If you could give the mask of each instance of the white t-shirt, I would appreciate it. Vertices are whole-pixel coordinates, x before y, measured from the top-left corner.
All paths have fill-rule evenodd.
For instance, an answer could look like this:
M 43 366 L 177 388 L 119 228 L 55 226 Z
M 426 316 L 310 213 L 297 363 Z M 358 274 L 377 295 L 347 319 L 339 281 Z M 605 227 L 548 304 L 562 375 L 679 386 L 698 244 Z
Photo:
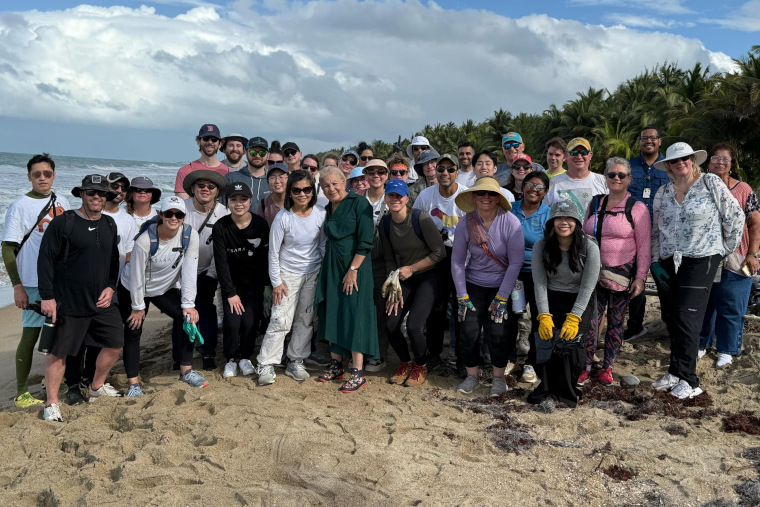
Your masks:
M 217 202 L 212 215 L 204 227 L 202 231 L 198 230 L 206 219 L 208 213 L 199 211 L 193 206 L 193 198 L 185 199 L 185 204 L 188 211 L 184 222 L 190 225 L 199 235 L 199 249 L 198 274 L 208 270 L 208 275 L 216 278 L 216 274 L 213 255 L 213 247 L 212 228 L 216 221 L 230 213 L 227 207 Z
M 374 225 L 376 228 L 381 218 L 388 210 L 387 206 L 385 202 L 385 193 L 377 201 L 373 203 L 373 202 L 369 200 L 369 196 L 367 194 L 366 196 L 373 210 L 373 217 Z
M 114 214 L 106 211 L 101 212 L 105 215 L 111 216 L 114 220 L 117 226 L 117 240 L 119 255 L 119 278 L 125 268 L 126 260 L 126 255 L 131 252 L 134 244 L 134 239 L 138 232 L 138 228 L 133 218 L 124 209 L 120 208 Z
M 150 212 L 146 217 L 142 217 L 135 215 L 130 215 L 134 220 L 138 230 L 138 232 L 143 223 L 147 222 L 158 214 L 155 208 L 151 208 Z
M 473 171 L 465 172 L 460 171 L 457 179 L 457 183 L 466 187 L 469 188 L 475 183 L 476 178 L 475 174 L 473 169 Z
M 500 189 L 502 194 L 505 196 L 510 203 L 515 202 L 515 200 L 514 196 L 511 191 L 505 188 L 501 187 Z
M 592 172 L 584 178 L 578 179 L 574 179 L 569 177 L 567 172 L 551 178 L 549 192 L 545 197 L 543 202 L 549 206 L 556 202 L 563 200 L 568 200 L 573 202 L 580 208 L 581 212 L 585 213 L 589 203 L 594 195 L 609 193 L 604 175 Z
M 300 275 L 312 273 L 320 268 L 325 249 L 326 238 L 322 229 L 327 212 L 320 206 L 314 206 L 310 214 L 306 217 L 300 217 L 293 212 L 285 209 L 280 210 L 275 217 L 270 230 L 269 249 L 269 275 L 273 288 L 281 285 L 280 271 L 283 270 Z
M 40 198 L 33 198 L 25 195 L 13 202 L 8 208 L 5 220 L 3 241 L 8 242 L 20 243 L 28 232 L 33 229 L 29 237 L 20 250 L 16 260 L 18 273 L 24 286 L 33 287 L 38 287 L 37 268 L 37 261 L 42 237 L 49 223 L 55 216 L 60 215 L 66 210 L 71 208 L 66 198 L 56 195 L 55 208 L 50 210 L 47 215 L 37 222 L 38 215 L 50 203 L 50 197 Z
M 468 188 L 458 184 L 458 188 L 452 196 L 445 198 L 440 194 L 438 183 L 421 191 L 414 203 L 413 208 L 425 211 L 430 215 L 439 230 L 446 233 L 444 240 L 444 245 L 449 247 L 453 246 L 455 228 L 460 218 L 465 216 L 465 212 L 458 208 L 455 203 L 456 196 Z

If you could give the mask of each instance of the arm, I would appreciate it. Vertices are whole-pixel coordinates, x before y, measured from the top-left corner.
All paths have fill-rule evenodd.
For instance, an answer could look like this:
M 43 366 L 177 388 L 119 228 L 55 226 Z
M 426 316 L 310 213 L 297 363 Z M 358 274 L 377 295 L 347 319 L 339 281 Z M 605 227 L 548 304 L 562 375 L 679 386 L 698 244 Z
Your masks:
M 745 222 L 745 216 L 743 211 L 737 200 L 732 195 L 726 185 L 719 181 L 717 176 L 707 174 L 702 177 L 706 178 L 707 186 L 711 192 L 718 211 L 721 222 L 723 233 L 723 239 L 724 255 L 727 255 L 735 250 L 740 244 Z
M 344 292 L 348 295 L 352 294 L 354 290 L 358 290 L 357 277 L 358 279 L 358 269 L 363 262 L 366 256 L 370 254 L 373 246 L 374 225 L 372 209 L 369 203 L 365 198 L 355 199 L 356 203 L 356 218 L 357 224 L 356 228 L 357 242 L 356 252 L 350 265 L 355 267 L 356 270 L 348 269 L 342 280 Z
M 637 202 L 633 207 L 632 213 L 635 226 L 634 233 L 636 248 L 636 274 L 635 278 L 645 282 L 651 261 L 651 239 L 652 235 L 650 218 L 648 208 L 642 202 Z
M 383 226 L 383 219 L 382 217 L 378 225 L 378 235 L 379 235 L 382 253 L 386 267 L 386 273 L 390 274 L 390 273 L 398 268 L 396 260 L 396 256 L 393 250 L 390 239 L 386 235 Z
M 752 274 L 756 274 L 760 268 L 760 262 L 753 254 L 758 252 L 760 245 L 760 212 L 756 210 L 750 212 L 747 219 L 747 224 L 749 236 L 749 243 L 748 254 L 745 259 L 744 264 L 748 265 Z
M 126 287 L 130 290 L 131 304 L 133 311 L 143 311 L 146 307 L 144 300 L 146 289 L 146 271 L 149 258 L 149 251 L 141 244 L 141 240 L 147 243 L 147 234 L 143 234 L 135 243 L 129 265 L 127 267 L 130 271 L 129 281 L 131 287 Z
M 465 263 L 467 255 L 469 236 L 466 225 L 466 218 L 461 218 L 458 222 L 455 231 L 455 236 L 452 249 L 451 265 L 452 277 L 455 285 L 457 297 L 463 297 L 467 294 L 465 272 Z
M 269 276 L 273 288 L 279 287 L 283 283 L 280 277 L 280 262 L 279 264 L 280 251 L 284 240 L 285 232 L 284 215 L 278 213 L 273 222 L 269 234 L 268 267 Z
M 199 252 L 199 237 L 196 231 L 192 230 L 189 245 L 183 257 L 181 265 L 181 306 L 183 310 L 195 308 L 195 300 L 197 292 L 197 268 Z M 182 233 L 181 229 L 178 234 Z
M 46 229 L 41 242 L 37 263 L 38 279 L 38 287 L 44 314 L 52 318 L 53 323 L 57 321 L 57 305 L 53 286 L 55 261 L 59 254 L 62 247 L 62 232 L 63 224 L 65 219 L 61 216 L 53 219 Z
M 532 258 L 532 276 L 534 283 L 534 292 L 539 314 L 549 313 L 548 294 L 548 277 L 544 265 L 543 256 L 544 240 L 542 239 L 534 244 Z
M 578 317 L 582 317 L 583 313 L 588 305 L 599 278 L 601 264 L 599 246 L 594 242 L 588 239 L 586 241 L 586 258 L 583 269 L 580 288 L 571 312 Z
M 507 257 L 508 263 L 501 283 L 499 289 L 498 294 L 504 298 L 509 298 L 512 292 L 524 260 L 524 253 L 525 251 L 523 231 L 519 221 L 516 216 L 510 213 L 507 213 L 501 216 L 504 217 L 502 228 L 503 237 L 507 244 Z

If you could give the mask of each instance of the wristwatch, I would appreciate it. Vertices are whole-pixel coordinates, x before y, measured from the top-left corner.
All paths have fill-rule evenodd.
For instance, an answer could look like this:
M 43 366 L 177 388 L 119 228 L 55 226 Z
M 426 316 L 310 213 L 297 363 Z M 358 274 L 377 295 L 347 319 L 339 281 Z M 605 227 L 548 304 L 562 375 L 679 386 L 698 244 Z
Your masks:
M 760 252 L 756 252 L 758 253 L 748 253 L 748 256 L 752 256 L 756 258 L 760 259 Z
M 350 265 L 350 270 L 352 271 L 356 271 L 357 269 L 357 267 L 353 265 Z

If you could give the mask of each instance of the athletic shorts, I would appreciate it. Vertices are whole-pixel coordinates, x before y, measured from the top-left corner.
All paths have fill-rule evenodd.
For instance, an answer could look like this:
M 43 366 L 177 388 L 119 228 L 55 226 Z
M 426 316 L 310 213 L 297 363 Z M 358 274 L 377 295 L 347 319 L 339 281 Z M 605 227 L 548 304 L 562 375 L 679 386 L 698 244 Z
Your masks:
M 81 317 L 64 315 L 61 320 L 56 326 L 56 334 L 51 353 L 57 357 L 64 357 L 68 355 L 77 356 L 83 344 L 104 348 L 123 348 L 123 325 L 117 305 L 112 304 L 107 310 L 92 316 Z
M 31 310 L 22 310 L 22 326 L 25 328 L 42 327 L 45 320 L 45 316 Z M 41 300 L 39 293 L 38 287 L 24 286 L 24 289 L 28 297 L 29 303 L 34 303 L 39 300 Z

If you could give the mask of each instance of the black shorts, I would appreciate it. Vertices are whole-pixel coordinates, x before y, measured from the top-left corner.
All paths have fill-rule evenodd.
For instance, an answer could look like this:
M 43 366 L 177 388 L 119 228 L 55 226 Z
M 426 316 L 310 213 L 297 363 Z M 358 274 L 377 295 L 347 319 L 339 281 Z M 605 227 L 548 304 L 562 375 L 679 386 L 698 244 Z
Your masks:
M 113 303 L 107 310 L 92 316 L 81 317 L 64 315 L 56 328 L 56 334 L 52 349 L 51 354 L 57 357 L 74 356 L 78 354 L 83 344 L 105 348 L 123 348 L 123 324 L 117 306 Z

